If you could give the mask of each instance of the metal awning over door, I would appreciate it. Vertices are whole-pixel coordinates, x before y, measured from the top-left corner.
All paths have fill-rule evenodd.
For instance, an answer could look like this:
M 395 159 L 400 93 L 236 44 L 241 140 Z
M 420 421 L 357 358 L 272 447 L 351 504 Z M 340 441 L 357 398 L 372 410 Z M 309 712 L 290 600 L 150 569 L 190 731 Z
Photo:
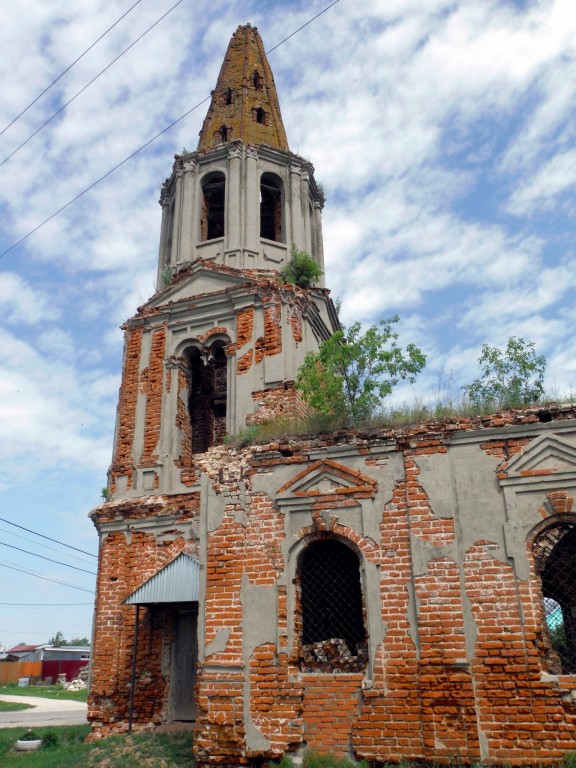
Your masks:
M 124 600 L 124 605 L 136 605 L 136 612 L 131 674 L 128 731 L 132 731 L 137 653 L 138 653 L 139 619 L 140 607 L 145 606 L 152 609 L 155 605 L 168 604 L 179 605 L 197 603 L 199 599 L 199 576 L 200 566 L 197 559 L 183 552 L 149 579 Z M 196 644 L 196 613 L 187 612 L 183 615 L 188 619 L 188 623 L 178 622 L 177 629 L 181 623 L 180 634 L 191 638 Z M 195 672 L 195 664 L 187 664 L 191 674 L 191 683 L 189 687 L 193 686 L 193 679 Z
M 124 602 L 128 605 L 152 605 L 162 603 L 174 603 L 197 602 L 199 598 L 199 578 L 200 566 L 197 559 L 186 553 L 182 553 L 164 567 L 132 593 Z

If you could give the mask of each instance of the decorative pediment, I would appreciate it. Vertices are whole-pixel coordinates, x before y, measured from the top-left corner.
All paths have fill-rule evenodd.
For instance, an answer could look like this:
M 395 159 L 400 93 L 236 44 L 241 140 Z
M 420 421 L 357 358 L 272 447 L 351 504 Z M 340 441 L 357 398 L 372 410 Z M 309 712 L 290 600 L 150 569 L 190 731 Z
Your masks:
M 499 475 L 502 483 L 513 482 L 543 481 L 547 478 L 570 480 L 576 484 L 576 443 L 554 434 L 544 434 L 533 440 L 517 455 L 499 467 Z
M 246 275 L 237 270 L 228 269 L 224 270 L 215 266 L 212 270 L 206 262 L 192 265 L 188 270 L 185 277 L 154 296 L 144 306 L 148 308 L 162 307 L 167 304 L 191 298 L 197 300 L 204 295 L 222 292 L 229 288 L 244 285 L 250 282 Z
M 299 498 L 309 500 L 319 497 L 336 496 L 350 496 L 358 498 L 374 497 L 377 490 L 377 481 L 357 471 L 330 460 L 319 460 L 297 475 L 280 489 L 276 497 L 277 503 L 281 506 Z

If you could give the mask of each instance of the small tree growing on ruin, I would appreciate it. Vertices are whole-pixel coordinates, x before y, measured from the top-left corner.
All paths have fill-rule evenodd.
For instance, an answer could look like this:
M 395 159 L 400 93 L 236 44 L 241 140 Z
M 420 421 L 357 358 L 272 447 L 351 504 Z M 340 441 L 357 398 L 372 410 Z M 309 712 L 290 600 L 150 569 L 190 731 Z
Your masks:
M 298 286 L 302 288 L 308 288 L 317 283 L 321 277 L 323 273 L 319 266 L 307 252 L 298 250 L 293 242 L 291 249 L 291 254 L 289 262 L 283 268 L 280 273 L 284 281 Z
M 462 388 L 474 405 L 480 408 L 500 408 L 513 405 L 523 405 L 535 402 L 541 399 L 544 393 L 544 377 L 546 366 L 546 357 L 536 355 L 534 343 L 520 338 L 510 337 L 504 350 L 484 344 L 478 362 L 482 369 L 482 376 Z
M 309 352 L 297 375 L 296 386 L 305 402 L 315 410 L 326 415 L 343 418 L 348 425 L 358 425 L 370 419 L 385 397 L 389 395 L 400 380 L 414 381 L 417 374 L 425 367 L 426 357 L 415 345 L 409 344 L 404 351 L 397 343 L 398 334 L 391 328 L 400 318 L 394 316 L 370 327 L 363 334 L 361 322 L 356 322 L 346 330 L 339 330 L 323 343 L 318 352 Z

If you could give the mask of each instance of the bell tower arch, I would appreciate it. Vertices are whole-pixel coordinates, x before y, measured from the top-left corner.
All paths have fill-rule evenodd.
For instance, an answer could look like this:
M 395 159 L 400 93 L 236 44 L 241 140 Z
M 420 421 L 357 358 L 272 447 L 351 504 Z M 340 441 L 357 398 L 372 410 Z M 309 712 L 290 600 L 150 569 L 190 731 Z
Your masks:
M 305 289 L 283 283 L 279 274 L 289 260 L 292 245 L 307 251 L 323 269 L 321 212 L 324 202 L 311 163 L 289 150 L 275 85 L 258 30 L 248 24 L 237 29 L 229 43 L 195 151 L 177 155 L 161 191 L 162 218 L 156 292 L 125 325 L 126 349 L 110 484 L 115 499 L 150 492 L 173 493 L 185 491 L 193 471 L 195 457 L 256 422 L 279 415 L 296 416 L 303 410 L 293 384 L 305 356 L 338 328 L 338 319 L 328 291 L 321 285 Z

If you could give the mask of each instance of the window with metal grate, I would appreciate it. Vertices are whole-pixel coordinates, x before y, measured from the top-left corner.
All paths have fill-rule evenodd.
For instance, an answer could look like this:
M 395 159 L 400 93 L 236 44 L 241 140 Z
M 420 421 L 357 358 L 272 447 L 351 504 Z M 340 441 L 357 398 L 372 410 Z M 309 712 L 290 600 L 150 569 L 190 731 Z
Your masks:
M 367 660 L 367 650 L 362 593 L 360 581 L 360 564 L 358 556 L 350 547 L 335 539 L 324 539 L 310 543 L 302 553 L 299 565 L 302 631 L 301 660 L 304 668 L 338 668 L 351 671 L 363 668 Z
M 548 528 L 538 535 L 533 544 L 534 562 L 541 581 L 545 620 L 544 633 L 548 640 L 547 664 L 549 671 L 566 674 L 576 672 L 576 521 L 568 520 Z

